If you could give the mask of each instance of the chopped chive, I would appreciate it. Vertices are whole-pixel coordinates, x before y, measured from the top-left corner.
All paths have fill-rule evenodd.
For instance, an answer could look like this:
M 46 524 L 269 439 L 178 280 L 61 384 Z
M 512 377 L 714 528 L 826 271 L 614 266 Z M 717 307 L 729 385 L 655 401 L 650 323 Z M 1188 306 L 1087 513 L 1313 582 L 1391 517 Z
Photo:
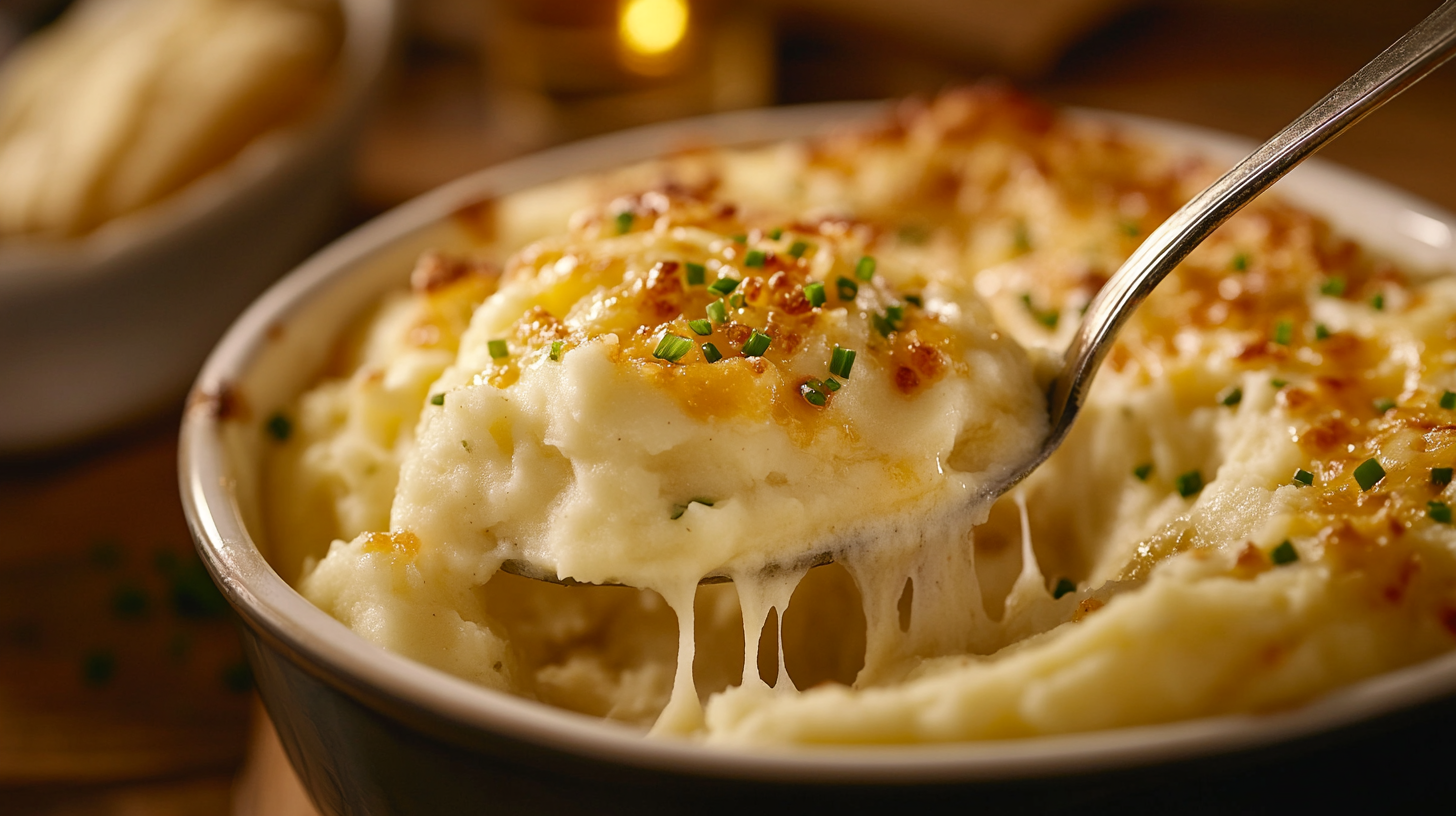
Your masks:
M 1032 248 L 1030 235 L 1026 223 L 1022 221 L 1018 221 L 1015 226 L 1013 232 L 1013 247 L 1018 254 L 1024 254 L 1030 252 Z
M 676 362 L 694 346 L 693 342 L 688 338 L 665 332 L 662 336 L 653 353 L 653 357 L 671 362 Z
M 772 339 L 767 335 L 755 330 L 741 348 L 741 353 L 746 357 L 761 357 L 771 344 Z
M 1055 329 L 1059 321 L 1059 311 L 1054 309 L 1050 310 L 1042 310 L 1036 307 L 1030 294 L 1022 294 L 1022 301 L 1025 307 L 1036 321 L 1048 329 Z
M 843 386 L 838 381 L 831 377 L 823 381 L 823 387 L 832 393 L 838 391 Z
M 739 280 L 728 277 L 724 277 L 716 280 L 708 286 L 709 290 L 718 295 L 723 296 L 729 295 L 736 289 L 740 282 Z
M 1314 475 L 1309 471 L 1299 468 L 1292 478 L 1292 482 L 1305 486 L 1313 486 Z
M 713 322 L 720 323 L 726 322 L 727 318 L 727 313 L 725 303 L 720 299 L 707 304 L 706 313 Z
M 778 241 L 782 236 L 782 229 L 776 228 L 768 233 L 768 239 Z
M 1273 342 L 1278 344 L 1287 346 L 1291 344 L 1293 337 L 1293 323 L 1288 320 L 1281 320 L 1276 323 L 1272 337 Z
M 1444 524 L 1452 524 L 1453 515 L 1451 507 L 1443 501 L 1433 500 L 1428 502 L 1428 515 L 1433 521 Z
M 877 331 L 883 336 L 887 337 L 893 332 L 898 330 L 903 319 L 903 306 L 897 305 L 892 305 L 887 307 L 883 315 L 876 315 L 872 316 L 872 322 Z
M 1373 401 L 1373 406 L 1378 414 L 1384 414 L 1396 407 L 1396 402 L 1388 398 L 1381 398 Z
M 558 340 L 551 343 L 549 354 L 549 359 L 552 361 L 559 361 L 564 347 L 564 341 Z
M 740 309 L 744 307 L 745 303 L 745 297 L 740 293 L 733 293 L 728 299 L 729 306 L 735 309 Z
M 746 244 L 747 238 L 746 234 L 739 233 L 731 236 L 731 240 L 735 243 L 740 244 Z
M 686 278 L 688 285 L 701 285 L 704 283 L 706 270 L 703 264 L 689 262 L 685 264 L 686 274 Z
M 863 256 L 858 261 L 855 268 L 855 275 L 859 280 L 867 282 L 872 280 L 877 268 L 877 260 L 872 256 Z
M 746 254 L 744 263 L 746 267 L 751 267 L 760 268 L 764 266 L 766 261 L 766 253 L 760 250 L 751 250 Z
M 1380 311 L 1384 310 L 1385 304 L 1385 299 L 1383 293 L 1378 293 L 1370 299 L 1370 304 L 1375 310 Z
M 702 353 L 707 363 L 714 363 L 722 359 L 723 356 L 713 343 L 704 343 L 701 347 Z
M 1386 477 L 1386 472 L 1376 459 L 1371 458 L 1356 467 L 1353 474 L 1362 491 L 1368 491 Z
M 1297 551 L 1290 540 L 1286 539 L 1271 551 L 1270 556 L 1272 562 L 1277 566 L 1281 566 L 1296 562 L 1300 559 Z
M 1070 579 L 1063 577 L 1058 580 L 1052 592 L 1054 599 L 1058 599 L 1070 593 L 1075 592 L 1077 586 Z
M 1431 484 L 1438 486 L 1445 486 L 1451 483 L 1453 475 L 1453 468 L 1449 467 L 1443 468 L 1432 468 L 1430 478 Z
M 628 232 L 633 225 L 634 219 L 633 213 L 629 211 L 625 211 L 618 213 L 615 217 L 615 221 L 617 234 L 624 234 Z
M 858 285 L 854 280 L 841 276 L 836 280 L 837 293 L 840 300 L 847 301 L 851 301 L 855 299 L 858 291 Z
M 819 282 L 806 284 L 803 289 L 806 299 L 812 307 L 822 307 L 825 302 L 826 298 L 823 284 Z
M 503 339 L 488 340 L 487 346 L 489 354 L 491 358 L 497 360 L 505 358 L 509 356 L 509 349 L 507 341 Z
M 825 406 L 827 402 L 827 398 L 825 394 L 813 386 L 813 380 L 800 385 L 800 393 L 804 400 L 812 405 L 819 407 Z
M 1239 272 L 1243 272 L 1247 270 L 1249 265 L 1249 257 L 1247 253 L 1239 252 L 1232 259 L 1230 264 L 1232 269 Z
M 1195 469 L 1179 475 L 1175 480 L 1175 487 L 1180 496 L 1187 498 L 1200 492 L 1205 485 L 1200 471 Z
M 1320 341 L 1328 339 L 1331 335 L 1331 333 L 1326 325 L 1322 323 L 1317 323 L 1314 332 L 1315 339 Z
M 905 295 L 904 300 L 918 308 L 923 308 L 923 300 L 921 295 Z
M 832 352 L 829 370 L 832 375 L 848 380 L 857 354 L 854 350 L 842 348 L 836 345 Z
M 1443 409 L 1451 410 L 1456 408 L 1456 392 L 1445 390 L 1439 400 L 1439 406 Z
M 1219 401 L 1223 406 L 1232 407 L 1239 405 L 1243 396 L 1241 388 L 1235 387 L 1225 392 L 1220 396 Z
M 267 421 L 265 425 L 265 429 L 276 441 L 281 442 L 287 441 L 290 437 L 292 432 L 292 423 L 285 415 L 280 412 L 272 415 Z
M 437 393 L 430 396 L 429 401 L 431 405 L 442 406 L 445 401 L 445 394 L 443 393 Z
M 787 252 L 790 257 L 797 258 L 803 257 L 807 252 L 809 248 L 809 244 L 801 240 L 797 240 L 792 243 Z
M 1344 293 L 1346 284 L 1344 278 L 1337 276 L 1332 276 L 1325 279 L 1321 282 L 1319 290 L 1322 295 L 1333 297 L 1340 297 Z
M 1153 463 L 1144 463 L 1135 467 L 1132 474 L 1140 481 L 1146 482 L 1150 475 L 1153 469 Z
M 1130 237 L 1137 237 L 1140 233 L 1140 227 L 1135 221 L 1129 220 L 1124 220 L 1119 223 L 1119 228 L 1122 233 Z
M 689 322 L 689 327 L 694 333 L 700 336 L 706 336 L 711 334 L 713 330 L 711 322 L 707 319 L 694 319 Z
M 895 326 L 891 323 L 883 316 L 878 313 L 872 316 L 872 324 L 876 331 L 883 337 L 887 337 L 895 330 Z
M 1271 386 L 1276 389 L 1281 389 L 1287 385 L 1288 385 L 1288 381 L 1280 378 L 1273 378 L 1269 381 Z

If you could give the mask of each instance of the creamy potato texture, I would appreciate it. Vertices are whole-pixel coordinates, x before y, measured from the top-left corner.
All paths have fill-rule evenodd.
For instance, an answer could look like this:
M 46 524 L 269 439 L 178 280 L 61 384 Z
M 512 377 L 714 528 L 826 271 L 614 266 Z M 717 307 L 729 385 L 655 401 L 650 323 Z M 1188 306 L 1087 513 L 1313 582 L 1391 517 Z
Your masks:
M 969 502 L 976 489 L 1033 452 L 1045 431 L 1045 375 L 1089 299 L 1145 234 L 1212 177 L 1204 162 L 1146 145 L 1106 125 L 1062 117 L 997 88 L 980 88 L 897 109 L 881 126 L 757 150 L 700 152 L 507 197 L 460 213 L 482 239 L 470 255 L 433 254 L 347 338 L 321 382 L 280 414 L 267 475 L 270 558 L 312 601 L 375 643 L 484 685 L 590 714 L 720 743 L 920 742 L 1032 736 L 1290 707 L 1362 678 L 1438 654 L 1456 644 L 1456 574 L 1449 480 L 1456 444 L 1456 279 L 1404 270 L 1344 239 L 1317 218 L 1269 197 L 1236 216 L 1178 268 L 1125 329 L 1070 440 L 1022 486 L 987 509 Z M 551 585 L 501 568 L 563 579 L 637 587 Z

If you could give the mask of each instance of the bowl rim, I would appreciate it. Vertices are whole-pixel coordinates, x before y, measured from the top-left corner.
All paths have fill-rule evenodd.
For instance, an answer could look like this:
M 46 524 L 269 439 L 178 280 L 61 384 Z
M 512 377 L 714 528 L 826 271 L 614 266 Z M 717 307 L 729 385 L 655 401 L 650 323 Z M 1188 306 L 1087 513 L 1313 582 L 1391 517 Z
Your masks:
M 243 378 L 267 343 L 268 331 L 344 284 L 354 265 L 478 200 L 586 172 L 606 170 L 662 154 L 686 139 L 710 132 L 719 147 L 742 147 L 813 135 L 831 126 L 864 123 L 887 109 L 887 102 L 832 103 L 734 112 L 641 127 L 554 148 L 488 168 L 435 189 L 376 218 L 330 244 L 268 290 L 233 325 L 209 357 L 196 382 L 179 434 L 179 483 L 184 511 L 203 562 L 247 625 L 331 687 L 388 716 L 504 737 L 599 761 L 645 769 L 736 780 L 836 784 L 912 784 L 1010 780 L 1132 768 L 1261 747 L 1331 731 L 1434 700 L 1456 691 L 1456 651 L 1341 688 L 1295 709 L 1273 713 L 1231 715 L 1083 733 L 988 741 L 886 746 L 755 746 L 751 751 L 677 738 L 645 739 L 639 730 L 481 687 L 373 645 L 307 601 L 277 575 L 250 538 L 234 489 L 236 477 L 224 438 L 224 425 L 205 399 Z M 1456 216 L 1393 187 L 1316 159 L 1305 163 L 1284 183 L 1357 192 L 1378 209 L 1406 209 L 1442 222 L 1456 235 Z M 1251 141 L 1207 129 L 1128 114 L 1072 108 L 1073 115 L 1102 121 L 1177 148 L 1236 159 L 1254 147 Z
M 399 16 L 396 0 L 337 0 L 344 31 L 327 80 L 331 85 L 320 104 L 300 118 L 261 133 L 230 158 L 153 203 L 104 222 L 91 232 L 69 239 L 20 239 L 0 242 L 0 296 L 71 286 L 122 258 L 140 252 L 171 235 L 227 218 L 240 200 L 251 198 L 281 178 L 295 173 L 341 136 L 368 104 L 384 70 Z

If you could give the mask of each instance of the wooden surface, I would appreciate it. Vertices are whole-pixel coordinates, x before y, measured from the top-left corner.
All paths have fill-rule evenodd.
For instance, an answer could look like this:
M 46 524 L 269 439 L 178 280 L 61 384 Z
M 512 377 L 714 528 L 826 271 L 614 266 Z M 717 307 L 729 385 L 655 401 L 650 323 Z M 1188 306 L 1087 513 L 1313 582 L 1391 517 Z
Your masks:
M 175 418 L 163 418 L 114 440 L 46 460 L 0 463 L 0 814 L 268 814 L 304 816 L 309 812 L 265 722 L 256 717 L 246 768 L 233 782 L 244 758 L 250 702 L 230 621 L 215 614 L 215 598 L 198 588 L 174 478 Z M 1154 4 L 1125 15 L 1075 48 L 1049 73 L 1029 85 L 1054 101 L 1150 114 L 1259 137 L 1270 135 L 1438 4 L 1401 0 L 1386 3 L 1226 0 Z M 504 156 L 480 148 L 479 119 L 455 115 L 479 89 L 479 75 L 438 56 L 408 64 L 360 162 L 362 213 Z M 1456 66 L 1448 66 L 1329 147 L 1325 156 L 1456 210 Z M 920 59 L 911 49 L 849 30 L 827 45 L 782 53 L 779 96 L 791 100 L 879 96 L 922 90 L 973 77 L 971 68 Z M 431 157 L 414 176 L 407 169 L 421 150 Z M 388 175 L 389 185 L 369 190 L 370 180 Z

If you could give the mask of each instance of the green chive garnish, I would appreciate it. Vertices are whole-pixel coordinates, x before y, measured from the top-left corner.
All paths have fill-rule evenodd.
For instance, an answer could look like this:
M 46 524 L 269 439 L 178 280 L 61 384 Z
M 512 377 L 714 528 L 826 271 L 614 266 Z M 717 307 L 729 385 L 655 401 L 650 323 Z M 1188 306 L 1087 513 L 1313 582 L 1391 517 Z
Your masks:
M 1271 551 L 1270 556 L 1272 562 L 1277 566 L 1281 566 L 1293 563 L 1299 560 L 1299 556 L 1297 551 L 1290 540 L 1286 539 Z
M 1288 381 L 1280 378 L 1274 378 L 1269 381 L 1271 386 L 1276 389 L 1281 389 L 1287 385 L 1288 385 Z
M 720 296 L 725 296 L 730 294 L 736 289 L 740 282 L 739 280 L 727 277 L 723 277 L 716 280 L 708 286 L 709 290 Z
M 1326 325 L 1322 323 L 1316 323 L 1314 335 L 1316 340 L 1325 340 L 1330 337 L 1331 333 Z
M 800 258 L 804 256 L 809 249 L 809 245 L 802 240 L 794 241 L 786 253 L 793 258 Z
M 1373 406 L 1378 414 L 1384 414 L 1396 407 L 1396 402 L 1388 398 L 1381 398 L 1373 401 Z
M 1219 400 L 1222 405 L 1228 407 L 1232 407 L 1236 406 L 1241 402 L 1243 394 L 1241 388 L 1234 387 L 1220 396 Z
M 905 301 L 919 308 L 923 308 L 923 301 L 921 295 L 905 295 L 904 297 Z
M 722 359 L 723 356 L 713 343 L 706 343 L 701 346 L 702 353 L 707 363 L 714 363 Z
M 1337 276 L 1332 276 L 1325 279 L 1321 282 L 1319 290 L 1322 295 L 1333 297 L 1340 297 L 1344 293 L 1346 284 L 1344 278 Z
M 746 357 L 761 357 L 771 344 L 772 339 L 767 335 L 755 330 L 741 348 L 741 353 Z
M 1301 468 L 1297 469 L 1292 479 L 1293 482 L 1304 486 L 1313 486 L 1314 477 L 1312 473 Z
M 1187 498 L 1200 492 L 1205 485 L 1200 470 L 1192 470 L 1175 477 L 1175 488 L 1182 497 Z
M 1431 484 L 1438 486 L 1445 486 L 1451 483 L 1453 475 L 1453 468 L 1449 467 L 1443 468 L 1432 468 L 1430 478 Z
M 1077 586 L 1069 579 L 1064 577 L 1059 579 L 1053 590 L 1053 595 L 1054 599 L 1058 599 L 1070 593 L 1075 592 Z
M 843 385 L 832 377 L 823 381 L 823 385 L 826 390 L 832 393 L 838 391 Z
M 1439 403 L 1440 408 L 1448 410 L 1456 409 L 1456 392 L 1445 390 L 1440 398 Z
M 1385 299 L 1383 293 L 1378 293 L 1371 298 L 1370 303 L 1373 308 L 1378 311 L 1382 311 L 1385 306 Z
M 1444 524 L 1452 524 L 1452 508 L 1443 501 L 1434 500 L 1428 502 L 1428 515 L 1433 521 Z
M 731 236 L 731 240 L 735 243 L 740 244 L 745 244 L 747 240 L 746 234 L 739 233 Z
M 1032 299 L 1030 294 L 1022 294 L 1022 300 L 1023 304 L 1036 321 L 1048 329 L 1055 329 L 1059 321 L 1059 311 L 1054 309 L 1050 310 L 1042 310 L 1036 307 Z
M 855 267 L 855 275 L 859 280 L 867 282 L 873 279 L 877 266 L 877 260 L 872 256 L 865 256 L 860 258 Z
M 1368 491 L 1385 478 L 1386 472 L 1376 459 L 1371 458 L 1356 467 L 1353 474 L 1362 491 Z
M 1291 344 L 1293 337 L 1293 325 L 1291 321 L 1287 320 L 1281 320 L 1276 323 L 1272 338 L 1275 343 L 1286 346 Z
M 1247 270 L 1249 265 L 1249 256 L 1243 252 L 1238 252 L 1233 258 L 1231 262 L 1231 268 L 1236 271 L 1243 272 Z
M 437 393 L 430 396 L 429 401 L 431 405 L 442 406 L 445 400 L 445 393 Z
M 823 407 L 827 402 L 827 398 L 825 394 L 813 387 L 812 381 L 801 384 L 800 389 L 800 393 L 805 401 L 817 407 Z
M 1133 471 L 1134 476 L 1140 481 L 1146 482 L 1153 469 L 1153 463 L 1144 463 L 1135 467 Z
M 617 214 L 615 219 L 617 234 L 626 234 L 631 228 L 634 221 L 634 215 L 629 211 L 624 211 Z
M 717 323 L 721 323 L 726 322 L 727 318 L 726 308 L 724 302 L 720 299 L 709 303 L 706 308 L 706 312 L 710 319 Z
M 487 346 L 489 354 L 491 358 L 497 360 L 505 358 L 509 356 L 509 348 L 506 340 L 502 339 L 488 340 Z
M 745 303 L 744 296 L 740 293 L 733 293 L 728 299 L 728 303 L 731 308 L 740 309 L 744 307 Z
M 292 432 L 292 424 L 290 420 L 281 413 L 274 413 L 267 421 L 265 425 L 265 429 L 276 441 L 283 442 L 288 440 Z
M 766 253 L 760 250 L 751 250 L 746 254 L 744 262 L 746 267 L 764 267 L 766 259 Z
M 858 291 L 858 284 L 853 280 L 846 277 L 840 276 L 836 282 L 838 298 L 844 301 L 851 301 L 855 299 Z
M 903 318 L 903 306 L 897 305 L 888 306 L 883 315 L 876 314 L 872 318 L 872 324 L 881 335 L 887 337 L 893 332 L 898 330 Z
M 694 333 L 700 336 L 706 336 L 711 334 L 713 330 L 711 322 L 707 319 L 694 319 L 689 322 L 689 327 Z
M 691 262 L 685 263 L 686 274 L 686 278 L 688 285 L 701 285 L 704 283 L 706 270 L 704 265 Z
M 694 346 L 693 342 L 688 338 L 671 333 L 664 333 L 653 353 L 653 357 L 671 362 L 676 362 Z
M 564 341 L 557 340 L 552 342 L 549 353 L 549 359 L 552 361 L 559 361 L 564 347 Z
M 1139 235 L 1140 231 L 1140 227 L 1136 222 L 1129 220 L 1125 220 L 1119 223 L 1119 230 L 1129 237 L 1135 237 Z
M 832 352 L 829 370 L 832 375 L 848 380 L 857 354 L 856 351 L 842 348 L 836 345 Z
M 768 239 L 778 241 L 782 236 L 782 229 L 778 229 L 776 228 L 768 233 Z
M 818 281 L 813 283 L 806 284 L 803 289 L 806 299 L 812 307 L 822 307 L 826 299 L 824 285 Z

